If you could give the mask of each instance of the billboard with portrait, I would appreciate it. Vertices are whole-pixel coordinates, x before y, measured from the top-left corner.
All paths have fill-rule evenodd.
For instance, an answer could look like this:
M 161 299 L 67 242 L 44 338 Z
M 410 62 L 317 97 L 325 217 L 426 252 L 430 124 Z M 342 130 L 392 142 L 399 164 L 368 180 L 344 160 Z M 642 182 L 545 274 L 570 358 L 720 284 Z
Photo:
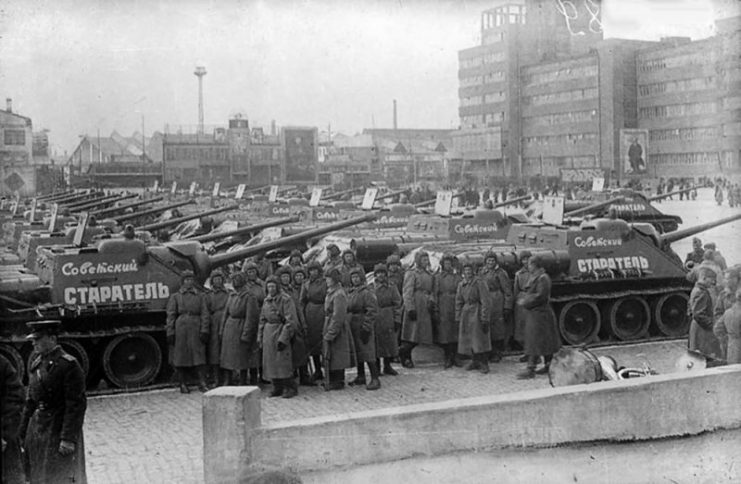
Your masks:
M 285 183 L 316 183 L 318 157 L 317 142 L 317 128 L 311 128 L 287 127 L 282 130 L 283 141 L 285 148 Z
M 625 175 L 636 176 L 648 175 L 648 130 L 644 129 L 620 129 L 620 156 L 622 173 Z

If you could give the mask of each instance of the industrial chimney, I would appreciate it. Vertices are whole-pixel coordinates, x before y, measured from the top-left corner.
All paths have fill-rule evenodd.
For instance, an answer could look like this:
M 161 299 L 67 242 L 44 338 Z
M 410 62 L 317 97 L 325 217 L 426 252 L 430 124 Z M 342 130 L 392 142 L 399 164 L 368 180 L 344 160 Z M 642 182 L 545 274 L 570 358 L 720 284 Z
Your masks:
M 6 110 L 8 113 L 12 113 L 12 98 L 6 98 Z
M 397 118 L 397 102 L 394 98 L 393 103 L 393 129 L 396 130 L 398 129 Z
M 207 74 L 205 67 L 201 66 L 197 66 L 194 73 L 198 78 L 198 111 L 198 134 L 204 134 L 204 123 L 203 100 L 203 95 L 202 82 L 203 76 Z

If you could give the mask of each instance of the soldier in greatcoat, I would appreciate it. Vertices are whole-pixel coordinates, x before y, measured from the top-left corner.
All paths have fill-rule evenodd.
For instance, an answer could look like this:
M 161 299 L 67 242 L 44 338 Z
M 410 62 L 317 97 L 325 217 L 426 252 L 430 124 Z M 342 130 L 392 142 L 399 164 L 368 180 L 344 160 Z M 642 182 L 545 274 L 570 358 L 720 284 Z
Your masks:
M 324 387 L 326 391 L 344 389 L 344 369 L 354 367 L 356 362 L 355 351 L 350 326 L 348 308 L 348 298 L 344 288 L 341 283 L 341 272 L 336 268 L 325 274 L 327 289 L 324 308 L 325 314 L 325 321 L 323 329 L 323 362 L 326 373 Z
M 250 347 L 248 363 L 250 379 L 250 385 L 261 384 L 269 384 L 270 382 L 261 378 L 258 379 L 258 372 L 261 367 L 262 361 L 262 357 L 257 338 L 257 329 L 259 325 L 260 314 L 265 296 L 265 291 L 264 282 L 259 277 L 259 271 L 257 266 L 251 262 L 247 262 L 243 269 L 246 278 L 245 283 L 245 289 L 252 297 L 247 307 L 246 319 L 242 336 L 242 341 L 251 342 L 255 342 Z
M 491 350 L 490 329 L 490 317 L 488 313 L 491 305 L 487 287 L 484 281 L 475 274 L 473 265 L 470 260 L 462 260 L 462 279 L 457 286 L 455 301 L 455 318 L 459 323 L 459 330 L 457 352 L 461 354 L 472 354 L 472 360 L 466 369 L 470 371 L 478 369 L 485 374 L 489 372 L 488 359 L 488 354 Z
M 220 335 L 222 341 L 220 358 L 221 364 L 222 380 L 225 385 L 232 385 L 234 372 L 238 374 L 239 384 L 244 386 L 247 382 L 247 370 L 252 367 L 256 368 L 260 364 L 253 361 L 259 356 L 259 350 L 256 335 L 258 323 L 256 319 L 249 322 L 247 316 L 250 305 L 257 305 L 257 301 L 246 288 L 246 278 L 243 272 L 237 272 L 232 275 L 231 281 L 234 290 L 229 295 L 223 311 Z M 246 328 L 249 324 L 252 327 Z M 250 382 L 254 385 L 257 382 Z
M 294 354 L 294 359 L 299 358 L 296 362 L 299 374 L 299 384 L 306 386 L 316 386 L 312 376 L 309 361 L 311 355 L 313 351 L 321 351 L 321 344 L 320 340 L 313 346 L 310 345 L 308 339 L 308 327 L 303 309 L 301 305 L 301 292 L 307 275 L 304 266 L 294 266 L 292 273 L 292 280 L 291 295 L 297 310 L 297 316 L 302 330 L 301 337 L 304 346 L 300 355 Z
M 741 363 L 741 289 L 737 289 L 734 295 L 734 301 L 732 306 L 728 308 L 718 320 L 716 320 L 714 327 L 714 333 L 725 347 L 722 348 L 725 359 L 728 364 L 736 364 Z
M 524 250 L 518 255 L 522 266 L 515 274 L 513 282 L 513 300 L 516 301 L 520 293 L 524 291 L 530 276 L 528 265 L 528 261 L 531 256 L 531 251 Z M 513 308 L 514 326 L 514 340 L 524 349 L 525 309 L 516 303 Z M 527 362 L 527 355 L 525 355 L 519 360 L 522 362 Z
M 386 264 L 388 269 L 388 278 L 390 283 L 396 285 L 400 295 L 403 291 L 403 287 L 404 277 L 405 273 L 402 267 L 399 255 L 395 254 L 391 254 L 387 258 Z
M 542 258 L 537 255 L 532 255 L 528 262 L 530 278 L 525 288 L 519 295 L 518 302 L 525 310 L 525 329 L 524 333 L 525 353 L 528 357 L 527 368 L 517 375 L 518 379 L 527 379 L 532 378 L 537 374 L 547 374 L 553 354 L 559 350 L 561 345 L 561 341 L 554 310 L 550 307 L 551 280 L 544 268 Z M 545 366 L 536 372 L 535 368 L 540 356 L 544 357 Z
M 350 289 L 352 286 L 350 274 L 354 270 L 359 270 L 364 278 L 365 276 L 365 272 L 362 266 L 357 262 L 355 254 L 352 250 L 348 249 L 342 253 L 343 263 L 340 269 L 342 276 L 342 281 L 343 285 L 346 289 Z
M 368 366 L 371 376 L 371 380 L 366 386 L 366 390 L 376 390 L 380 388 L 379 369 L 376 363 L 375 327 L 378 310 L 378 304 L 375 294 L 366 284 L 365 276 L 361 268 L 355 267 L 350 271 L 350 281 L 352 285 L 348 291 L 348 311 L 350 319 L 350 326 L 356 352 L 357 364 L 357 377 L 349 384 L 353 386 L 366 385 L 364 364 Z
M 441 257 L 440 269 L 433 277 L 434 297 L 436 301 L 438 325 L 437 332 L 437 343 L 444 349 L 444 368 L 448 369 L 456 364 L 456 356 L 458 344 L 459 326 L 456 316 L 456 295 L 461 276 L 455 271 L 454 266 L 456 259 L 454 255 L 447 253 Z
M 295 306 L 291 296 L 280 290 L 280 282 L 276 277 L 272 276 L 267 279 L 265 285 L 267 293 L 261 310 L 258 331 L 258 339 L 262 349 L 263 377 L 273 381 L 273 389 L 270 396 L 275 397 L 291 398 L 297 395 L 298 391 L 294 375 L 294 369 L 291 345 L 291 341 L 297 331 L 298 323 Z
M 383 374 L 395 376 L 399 374 L 391 365 L 391 359 L 398 357 L 398 339 L 397 334 L 401 327 L 401 296 L 395 285 L 389 282 L 387 275 L 388 271 L 385 264 L 376 264 L 374 271 L 375 278 L 371 288 L 375 293 L 378 304 L 378 314 L 374 328 L 376 339 L 377 364 L 381 369 L 381 358 L 383 362 Z
M 25 477 L 21 454 L 21 442 L 19 435 L 22 411 L 24 406 L 24 389 L 21 383 L 19 372 L 4 356 L 0 355 L 0 437 L 2 441 L 2 454 L 0 474 L 2 483 L 13 484 L 25 484 Z
M 217 270 L 212 273 L 210 280 L 210 289 L 206 294 L 210 317 L 209 341 L 207 349 L 207 357 L 210 373 L 210 378 L 216 386 L 220 385 L 219 376 L 221 345 L 221 327 L 224 321 L 224 311 L 229 294 L 224 285 L 225 281 L 223 272 Z
M 171 295 L 167 307 L 166 333 L 169 345 L 173 348 L 173 365 L 177 372 L 181 393 L 190 393 L 186 381 L 186 373 L 189 369 L 196 368 L 199 381 L 198 387 L 200 391 L 208 391 L 205 379 L 206 370 L 206 346 L 209 340 L 210 318 L 208 304 L 203 293 L 194 286 L 195 280 L 193 271 L 185 270 L 182 276 L 182 285 L 178 292 Z
M 302 253 L 298 249 L 294 249 L 289 255 L 288 266 L 294 271 L 299 268 L 304 268 L 304 262 Z
M 322 273 L 322 267 L 318 262 L 313 261 L 307 265 L 308 279 L 303 283 L 299 298 L 299 310 L 303 314 L 307 329 L 306 344 L 314 364 L 315 371 L 312 377 L 312 381 L 317 382 L 324 378 L 321 359 L 322 345 L 322 334 L 325 318 L 324 305 L 327 292 L 327 286 Z
M 328 274 L 331 270 L 336 269 L 340 270 L 343 264 L 343 260 L 341 256 L 341 252 L 339 248 L 336 244 L 329 244 L 327 247 L 327 251 L 329 258 L 325 262 L 323 268 L 324 274 Z
M 716 326 L 723 315 L 736 301 L 736 292 L 739 286 L 739 279 L 741 275 L 740 267 L 730 267 L 724 273 L 724 286 L 720 292 L 720 294 L 714 304 L 714 321 Z M 726 334 L 720 335 L 713 329 L 719 341 L 722 355 L 725 359 L 725 352 L 727 347 Z
M 492 350 L 489 361 L 496 362 L 501 361 L 502 353 L 505 348 L 506 341 L 513 334 L 512 313 L 513 304 L 512 293 L 512 285 L 509 277 L 505 270 L 500 266 L 494 252 L 488 252 L 485 257 L 485 263 L 480 270 L 479 275 L 488 286 L 492 304 L 490 316 L 491 330 Z
M 300 379 L 300 385 L 313 386 L 313 384 L 307 370 L 307 362 L 308 356 L 305 341 L 306 329 L 303 315 L 298 310 L 298 294 L 294 298 L 293 270 L 289 267 L 285 266 L 279 268 L 276 273 L 280 283 L 280 290 L 290 297 L 294 303 L 297 315 L 295 331 L 291 340 L 291 347 L 294 369 Z
M 417 344 L 433 344 L 433 332 L 431 315 L 434 308 L 433 285 L 433 277 L 429 269 L 429 254 L 424 251 L 419 251 L 415 256 L 415 266 L 405 273 L 402 296 L 403 300 L 402 342 L 399 352 L 402 365 L 406 368 L 413 368 L 412 351 Z
M 716 284 L 716 274 L 712 269 L 704 268 L 698 272 L 698 279 L 690 295 L 688 306 L 688 314 L 691 318 L 688 342 L 689 349 L 700 353 L 707 357 L 722 359 L 722 353 L 718 339 L 713 332 L 714 321 L 713 316 L 713 298 L 712 293 Z
M 65 352 L 57 342 L 57 334 L 61 325 L 60 321 L 38 321 L 27 323 L 32 332 L 28 336 L 34 347 L 28 370 L 29 384 L 20 426 L 20 433 L 29 463 L 30 474 L 26 476 L 31 484 L 39 484 L 69 482 L 86 483 L 83 425 L 86 410 L 85 377 L 82 368 L 75 358 Z

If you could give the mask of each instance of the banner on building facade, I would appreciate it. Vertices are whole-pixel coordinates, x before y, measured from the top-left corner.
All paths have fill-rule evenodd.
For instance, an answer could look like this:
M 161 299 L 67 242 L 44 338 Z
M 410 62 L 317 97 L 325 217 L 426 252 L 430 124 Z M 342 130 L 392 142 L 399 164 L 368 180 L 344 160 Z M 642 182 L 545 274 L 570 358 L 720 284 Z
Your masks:
M 648 138 L 649 134 L 647 129 L 620 129 L 620 157 L 622 173 L 626 175 L 644 175 L 648 174 Z
M 284 172 L 285 176 L 285 183 L 316 183 L 317 173 L 318 154 L 317 145 L 317 128 L 306 128 L 289 127 L 281 129 L 285 148 L 285 156 L 284 160 L 285 166 Z

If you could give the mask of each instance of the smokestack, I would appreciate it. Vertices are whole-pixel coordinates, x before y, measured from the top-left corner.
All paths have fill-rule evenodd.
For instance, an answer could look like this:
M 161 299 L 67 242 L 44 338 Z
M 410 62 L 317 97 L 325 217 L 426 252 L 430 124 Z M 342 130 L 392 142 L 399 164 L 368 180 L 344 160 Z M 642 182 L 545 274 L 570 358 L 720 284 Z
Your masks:
M 271 136 L 275 136 L 276 134 L 276 122 L 277 121 L 273 120 L 271 122 Z
M 201 66 L 196 66 L 194 73 L 198 78 L 198 134 L 204 134 L 204 120 L 203 97 L 203 76 L 207 74 L 205 67 Z
M 12 98 L 6 98 L 6 110 L 8 113 L 12 113 Z
M 397 118 L 397 102 L 394 98 L 393 103 L 393 129 L 396 130 L 398 129 Z

